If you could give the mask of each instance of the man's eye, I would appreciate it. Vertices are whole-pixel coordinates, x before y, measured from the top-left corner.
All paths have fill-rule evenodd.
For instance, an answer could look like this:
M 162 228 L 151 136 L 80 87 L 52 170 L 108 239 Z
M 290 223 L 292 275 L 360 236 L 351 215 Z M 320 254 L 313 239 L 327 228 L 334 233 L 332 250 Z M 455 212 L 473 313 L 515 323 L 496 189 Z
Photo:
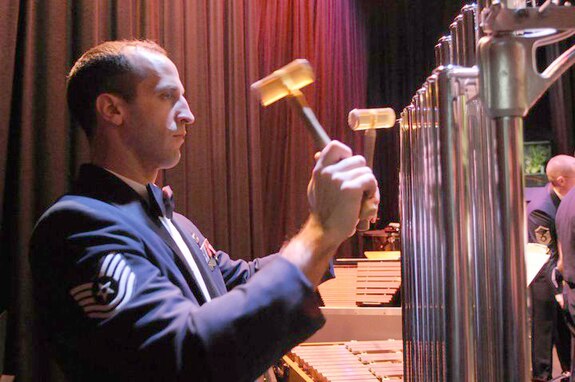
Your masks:
M 161 96 L 162 99 L 167 100 L 172 100 L 174 98 L 173 94 L 169 93 L 162 93 Z

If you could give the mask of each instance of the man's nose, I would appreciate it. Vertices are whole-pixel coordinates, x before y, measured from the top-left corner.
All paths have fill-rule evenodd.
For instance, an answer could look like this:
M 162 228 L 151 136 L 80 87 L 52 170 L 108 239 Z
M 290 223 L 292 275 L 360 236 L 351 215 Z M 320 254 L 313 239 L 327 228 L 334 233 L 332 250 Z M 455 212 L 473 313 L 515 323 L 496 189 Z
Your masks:
M 194 124 L 195 118 L 190 109 L 187 101 L 182 95 L 179 102 L 180 103 L 180 107 L 177 116 L 177 120 L 179 124 L 188 125 Z

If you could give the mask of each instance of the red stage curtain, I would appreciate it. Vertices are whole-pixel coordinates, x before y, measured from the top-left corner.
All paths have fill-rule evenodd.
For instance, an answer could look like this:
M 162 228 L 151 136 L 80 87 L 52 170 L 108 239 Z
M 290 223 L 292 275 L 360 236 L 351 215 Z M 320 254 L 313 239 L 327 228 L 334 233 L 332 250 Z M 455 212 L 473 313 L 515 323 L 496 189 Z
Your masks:
M 356 107 L 365 107 L 367 92 L 367 74 L 365 45 L 363 28 L 353 0 L 331 2 L 323 1 L 269 1 L 261 0 L 261 19 L 259 35 L 260 73 L 267 74 L 297 58 L 307 58 L 315 69 L 316 82 L 302 89 L 329 136 L 349 144 L 356 152 L 360 152 L 361 136 L 352 132 L 347 125 L 347 112 Z M 260 110 L 261 141 L 262 195 L 264 208 L 263 212 L 267 233 L 266 250 L 271 252 L 280 240 L 295 233 L 307 215 L 307 203 L 305 193 L 310 171 L 313 167 L 313 154 L 315 150 L 313 143 L 298 115 L 290 110 L 285 100 Z M 352 251 L 348 245 L 343 251 Z
M 234 257 L 247 259 L 279 249 L 283 241 L 297 230 L 307 214 L 306 186 L 313 163 L 313 146 L 303 126 L 282 102 L 263 111 L 248 91 L 251 83 L 295 58 L 308 58 L 316 69 L 317 81 L 304 90 L 329 134 L 357 149 L 360 139 L 346 127 L 346 115 L 350 108 L 366 106 L 366 56 L 362 24 L 353 0 L 327 1 L 175 0 L 171 1 L 149 0 L 15 0 L 0 3 L 0 151 L 0 207 L 2 234 L 0 254 L 0 312 L 8 307 L 8 332 L 5 372 L 18 374 L 18 381 L 45 381 L 56 375 L 38 346 L 31 318 L 37 313 L 31 300 L 27 245 L 35 220 L 61 194 L 67 190 L 79 164 L 87 160 L 87 143 L 79 129 L 71 129 L 65 102 L 65 76 L 70 67 L 83 51 L 102 41 L 112 39 L 145 38 L 156 40 L 166 48 L 179 69 L 196 122 L 191 128 L 181 162 L 177 167 L 164 173 L 162 181 L 173 185 L 179 210 L 191 217 L 217 247 L 230 252 Z

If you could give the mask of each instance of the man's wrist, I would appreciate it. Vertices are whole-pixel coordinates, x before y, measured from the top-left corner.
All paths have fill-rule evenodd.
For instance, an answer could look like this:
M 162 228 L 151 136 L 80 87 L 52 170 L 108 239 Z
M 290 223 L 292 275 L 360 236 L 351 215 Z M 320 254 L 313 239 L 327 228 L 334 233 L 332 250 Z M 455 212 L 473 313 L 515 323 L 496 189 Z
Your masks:
M 312 214 L 308 219 L 298 234 L 296 235 L 282 248 L 281 253 L 284 257 L 296 265 L 307 277 L 314 286 L 318 285 L 329 264 L 329 261 L 339 246 L 340 242 L 326 234 L 322 226 L 317 221 Z

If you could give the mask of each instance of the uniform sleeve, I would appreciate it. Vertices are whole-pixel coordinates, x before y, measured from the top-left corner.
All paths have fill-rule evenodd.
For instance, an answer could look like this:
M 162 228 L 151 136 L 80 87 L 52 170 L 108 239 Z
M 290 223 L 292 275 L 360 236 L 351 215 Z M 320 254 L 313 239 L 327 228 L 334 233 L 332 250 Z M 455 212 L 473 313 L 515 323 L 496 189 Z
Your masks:
M 261 258 L 257 258 L 251 261 L 246 261 L 241 259 L 237 260 L 232 259 L 228 254 L 223 251 L 215 251 L 209 242 L 195 225 L 188 219 L 184 216 L 176 213 L 174 216 L 178 224 L 192 236 L 198 237 L 200 241 L 209 243 L 206 245 L 214 252 L 218 262 L 218 267 L 222 275 L 227 290 L 229 291 L 237 286 L 245 283 L 257 272 L 275 259 L 281 255 L 277 254 L 272 254 Z M 335 277 L 333 263 L 330 259 L 329 266 L 320 282 L 324 282 Z
M 222 251 L 218 251 L 219 266 L 227 288 L 230 290 L 238 285 L 246 283 L 253 275 L 264 267 L 271 263 L 276 259 L 281 258 L 280 254 L 274 254 L 248 262 L 241 260 L 234 260 L 230 258 L 228 254 Z M 320 284 L 335 277 L 333 259 L 330 259 L 328 268 L 322 277 Z
M 39 310 L 43 311 L 44 331 L 68 372 L 74 375 L 101 375 L 105 372 L 119 380 L 185 380 L 252 381 L 285 352 L 312 334 L 324 323 L 313 288 L 303 274 L 285 259 L 278 257 L 252 276 L 248 282 L 235 288 L 227 294 L 201 306 L 186 297 L 171 279 L 147 254 L 150 250 L 129 225 L 107 210 L 96 208 L 81 208 L 72 204 L 64 204 L 46 216 L 37 226 L 31 242 L 31 262 Z
M 529 213 L 528 218 L 528 242 L 542 244 L 548 246 L 552 254 L 552 258 L 556 258 L 557 249 L 557 245 L 555 225 L 554 219 L 544 212 L 540 210 L 534 210 Z
M 528 242 L 533 243 L 541 244 L 548 247 L 551 255 L 549 259 L 542 267 L 537 277 L 542 277 L 557 294 L 560 290 L 556 288 L 552 280 L 553 271 L 557 263 L 557 245 L 555 225 L 554 219 L 544 212 L 540 210 L 532 210 L 528 216 Z
M 239 285 L 244 284 L 253 276 L 265 266 L 279 257 L 278 253 L 261 258 L 258 258 L 252 261 L 236 260 L 231 259 L 229 255 L 222 251 L 217 251 L 217 255 L 219 264 L 219 268 L 221 272 L 228 291 Z

